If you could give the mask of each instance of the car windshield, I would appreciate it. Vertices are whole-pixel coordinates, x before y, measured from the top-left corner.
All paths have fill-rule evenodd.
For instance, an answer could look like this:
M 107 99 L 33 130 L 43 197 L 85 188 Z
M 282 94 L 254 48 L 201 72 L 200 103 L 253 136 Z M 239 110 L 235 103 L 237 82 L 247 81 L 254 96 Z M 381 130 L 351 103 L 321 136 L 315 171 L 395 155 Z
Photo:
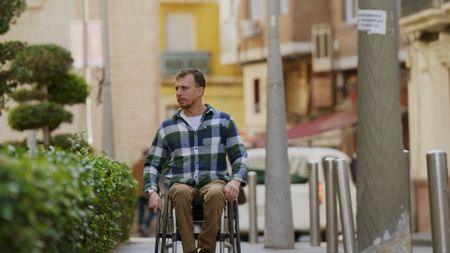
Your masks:
M 297 155 L 293 156 L 291 155 L 289 156 L 290 170 L 290 176 L 292 184 L 302 184 L 307 183 L 308 179 L 307 158 L 305 156 Z M 249 171 L 255 171 L 257 174 L 258 184 L 264 184 L 265 178 L 265 171 L 266 167 L 265 162 L 265 156 L 253 157 L 249 157 Z

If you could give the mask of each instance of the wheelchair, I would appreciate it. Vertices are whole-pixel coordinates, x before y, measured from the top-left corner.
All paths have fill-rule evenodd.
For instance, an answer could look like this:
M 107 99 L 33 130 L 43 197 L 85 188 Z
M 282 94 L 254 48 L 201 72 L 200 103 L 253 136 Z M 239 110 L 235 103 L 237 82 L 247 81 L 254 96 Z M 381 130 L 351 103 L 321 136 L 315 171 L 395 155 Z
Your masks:
M 155 243 L 155 253 L 167 253 L 171 248 L 171 252 L 176 253 L 178 242 L 181 246 L 181 236 L 177 227 L 176 214 L 167 193 L 161 193 L 161 198 L 163 202 L 163 210 L 158 212 Z M 219 248 L 219 253 L 224 253 L 226 248 L 230 253 L 241 253 L 240 236 L 238 212 L 238 205 L 237 201 L 229 202 L 227 201 L 221 216 L 221 225 L 216 237 L 216 241 Z M 199 235 L 198 231 L 203 221 L 203 198 L 200 196 L 194 198 L 192 205 L 193 214 L 194 232 L 195 240 L 197 240 Z

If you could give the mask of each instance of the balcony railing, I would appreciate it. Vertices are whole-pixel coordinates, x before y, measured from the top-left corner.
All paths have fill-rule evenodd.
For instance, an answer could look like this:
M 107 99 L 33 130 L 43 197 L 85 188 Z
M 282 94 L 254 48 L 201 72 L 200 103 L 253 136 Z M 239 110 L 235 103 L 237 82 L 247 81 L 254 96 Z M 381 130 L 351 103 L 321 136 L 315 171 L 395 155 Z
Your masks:
M 404 17 L 415 14 L 422 11 L 435 8 L 440 8 L 440 7 L 443 3 L 450 2 L 450 0 L 401 0 L 401 11 L 402 17 Z
M 187 68 L 196 68 L 200 70 L 205 74 L 209 74 L 209 53 L 204 51 L 177 52 L 170 52 L 168 51 L 161 54 L 161 74 L 165 76 L 169 76 L 176 75 L 180 69 Z

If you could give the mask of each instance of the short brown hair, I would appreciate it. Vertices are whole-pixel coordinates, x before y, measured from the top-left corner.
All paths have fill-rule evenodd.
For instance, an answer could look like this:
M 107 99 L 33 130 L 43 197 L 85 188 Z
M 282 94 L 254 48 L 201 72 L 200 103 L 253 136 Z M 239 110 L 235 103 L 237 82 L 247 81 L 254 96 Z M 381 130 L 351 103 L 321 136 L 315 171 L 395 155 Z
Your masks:
M 194 77 L 195 82 L 197 85 L 197 86 L 205 88 L 206 86 L 206 82 L 204 74 L 198 69 L 192 68 L 186 68 L 188 69 L 183 69 L 177 73 L 176 79 L 177 81 L 182 78 L 190 74 Z

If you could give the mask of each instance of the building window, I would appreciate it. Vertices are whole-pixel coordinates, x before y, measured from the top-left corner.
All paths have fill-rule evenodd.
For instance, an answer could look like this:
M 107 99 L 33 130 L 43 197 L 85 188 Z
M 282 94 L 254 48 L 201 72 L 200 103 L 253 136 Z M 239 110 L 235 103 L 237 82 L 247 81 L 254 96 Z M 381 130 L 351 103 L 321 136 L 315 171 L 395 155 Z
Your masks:
M 356 0 L 343 0 L 345 1 L 344 12 L 344 21 L 348 23 L 356 23 L 356 19 L 358 8 L 358 1 Z
M 280 14 L 285 14 L 289 13 L 289 0 L 280 0 Z
M 259 20 L 262 18 L 263 12 L 263 3 L 266 1 L 256 0 L 249 0 L 248 13 L 248 18 L 252 20 Z
M 256 113 L 260 113 L 261 111 L 260 87 L 260 80 L 258 79 L 254 79 L 253 83 L 254 93 L 253 100 L 254 108 L 254 112 Z
M 167 15 L 166 20 L 166 51 L 191 51 L 196 48 L 195 31 L 195 18 L 192 14 L 186 13 L 172 13 Z
M 331 42 L 332 44 L 331 37 L 331 29 L 328 23 L 324 23 L 322 24 L 318 24 L 314 25 L 312 31 L 313 31 L 313 35 L 312 40 L 314 49 L 313 54 L 314 57 L 319 59 L 320 58 L 326 58 L 330 57 L 331 53 Z

